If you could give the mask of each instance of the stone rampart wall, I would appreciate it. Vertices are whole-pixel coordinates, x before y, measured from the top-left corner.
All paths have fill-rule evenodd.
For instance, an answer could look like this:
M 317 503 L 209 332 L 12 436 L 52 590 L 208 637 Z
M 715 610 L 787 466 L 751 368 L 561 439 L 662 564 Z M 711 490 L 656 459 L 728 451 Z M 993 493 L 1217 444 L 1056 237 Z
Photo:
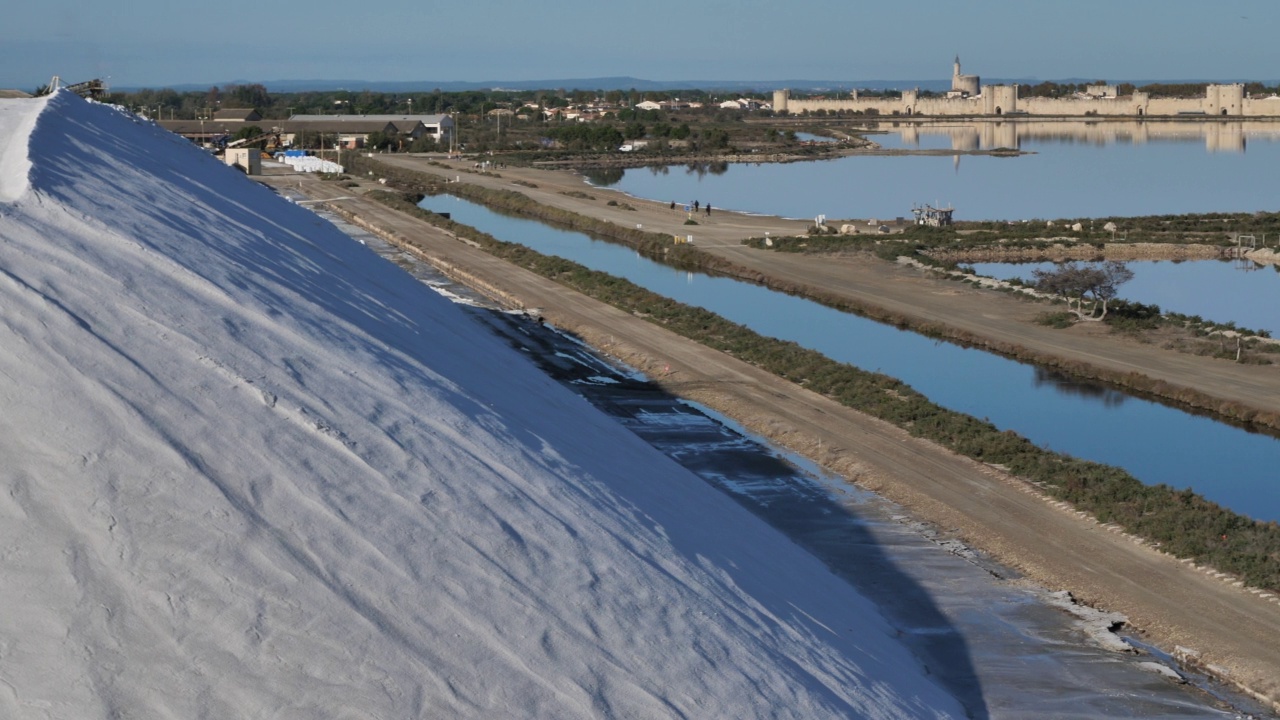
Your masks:
M 1280 98 L 1251 99 L 1244 96 L 1242 85 L 1209 85 L 1204 98 L 1150 98 L 1147 93 L 1136 92 L 1131 95 L 1111 98 L 1061 98 L 1017 97 L 1017 86 L 1006 85 L 984 86 L 980 95 L 962 98 L 932 97 L 920 99 L 916 91 L 904 91 L 902 98 L 858 98 L 799 100 L 790 98 L 788 90 L 775 91 L 774 108 L 796 114 L 821 110 L 828 112 L 857 112 L 887 115 L 965 116 L 1022 114 L 1052 116 L 1082 116 L 1127 117 L 1195 115 L 1218 117 L 1280 117 Z

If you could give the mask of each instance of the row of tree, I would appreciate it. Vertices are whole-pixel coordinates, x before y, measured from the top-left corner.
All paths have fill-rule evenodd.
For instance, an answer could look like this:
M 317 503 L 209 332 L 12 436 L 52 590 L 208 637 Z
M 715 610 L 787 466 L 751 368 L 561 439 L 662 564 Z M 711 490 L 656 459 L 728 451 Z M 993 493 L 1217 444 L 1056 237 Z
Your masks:
M 560 89 L 517 91 L 498 90 L 445 92 L 438 90 L 404 93 L 344 90 L 286 93 L 272 93 L 261 83 L 208 88 L 203 91 L 180 92 L 170 89 L 146 89 L 108 94 L 106 101 L 129 107 L 150 110 L 153 115 L 166 118 L 195 119 L 222 107 L 255 108 L 267 119 L 282 119 L 295 114 L 445 114 L 483 116 L 486 112 L 499 108 L 517 110 L 527 105 L 543 108 L 558 108 L 606 103 L 621 108 L 626 120 L 658 121 L 661 115 L 653 111 L 636 110 L 633 106 L 645 100 L 661 101 L 673 99 L 672 93 L 647 91 L 564 90 Z M 679 92 L 680 99 L 712 106 L 719 101 L 715 93 L 692 90 Z M 732 96 L 760 97 L 764 95 L 749 92 Z
M 1154 83 L 1138 86 L 1132 83 L 1120 83 L 1116 85 L 1118 96 L 1127 96 L 1138 90 L 1149 94 L 1154 97 L 1204 97 L 1209 82 L 1197 82 L 1195 83 Z M 1061 97 L 1070 96 L 1078 92 L 1085 92 L 1089 85 L 1106 85 L 1105 81 L 1073 83 L 1043 82 L 1036 84 L 1020 85 L 1018 90 L 1020 97 Z M 1245 93 L 1253 95 L 1280 94 L 1280 87 L 1266 85 L 1260 82 L 1245 83 Z
M 691 145 L 707 149 L 719 149 L 727 147 L 730 143 L 729 132 L 720 127 L 706 127 L 694 132 L 686 122 L 675 127 L 665 122 L 649 126 L 636 122 L 620 126 L 610 123 L 571 123 L 545 129 L 544 136 L 559 143 L 568 149 L 577 150 L 608 151 L 614 149 L 627 140 L 649 139 L 654 140 L 676 140 L 689 141 Z
M 339 90 L 284 93 L 272 93 L 261 83 L 212 87 L 203 91 L 180 92 L 170 89 L 148 89 L 107 94 L 106 101 L 134 108 L 149 109 L 153 115 L 166 118 L 195 119 L 222 107 L 257 108 L 267 119 L 283 119 L 294 113 L 317 114 L 448 114 L 480 116 L 496 108 L 519 109 L 527 105 L 549 108 L 606 104 L 621 108 L 619 115 L 623 121 L 657 121 L 656 112 L 639 110 L 633 107 L 644 100 L 661 101 L 677 99 L 702 103 L 705 108 L 714 109 L 722 94 L 714 91 L 682 90 L 676 92 L 573 89 L 457 91 L 388 92 Z M 1119 95 L 1129 95 L 1136 89 L 1161 97 L 1203 97 L 1207 83 L 1156 83 L 1137 87 L 1131 83 L 1122 83 L 1116 86 Z M 1019 86 L 1022 97 L 1061 97 L 1084 91 L 1088 85 L 1104 83 L 1046 82 Z M 1280 88 L 1253 81 L 1245 85 L 1246 92 L 1255 95 L 1280 93 Z M 900 92 L 892 90 L 859 92 L 861 97 L 900 97 Z M 731 96 L 770 100 L 768 94 L 748 90 Z M 825 95 L 797 93 L 796 99 Z

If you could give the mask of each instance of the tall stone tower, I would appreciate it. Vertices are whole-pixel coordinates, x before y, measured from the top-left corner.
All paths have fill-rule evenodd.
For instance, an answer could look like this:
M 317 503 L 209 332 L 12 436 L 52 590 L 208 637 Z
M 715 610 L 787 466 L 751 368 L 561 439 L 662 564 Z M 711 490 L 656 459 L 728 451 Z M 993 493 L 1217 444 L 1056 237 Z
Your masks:
M 962 74 L 960 59 L 957 54 L 954 61 L 952 81 L 952 91 L 967 96 L 977 96 L 980 92 L 980 78 L 976 75 L 966 75 Z
M 790 96 L 790 89 L 776 89 L 773 94 L 772 110 L 776 113 L 788 112 L 788 103 Z

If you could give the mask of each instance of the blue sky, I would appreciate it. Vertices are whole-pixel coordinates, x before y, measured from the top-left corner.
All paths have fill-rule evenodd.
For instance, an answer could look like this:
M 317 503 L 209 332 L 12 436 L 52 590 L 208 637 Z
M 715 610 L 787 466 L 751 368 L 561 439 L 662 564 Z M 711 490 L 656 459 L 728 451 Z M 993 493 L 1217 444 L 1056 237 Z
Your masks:
M 795 0 L 788 4 L 758 0 L 650 0 L 644 3 L 568 0 L 547 3 L 507 0 L 381 0 L 377 3 L 226 0 L 213 4 L 168 0 L 131 0 L 121 3 L 84 0 L 53 0 L 37 3 L 11 3 L 0 26 L 0 87 L 34 88 L 56 74 L 73 81 L 102 76 L 120 87 L 287 79 L 448 80 L 523 80 L 625 76 L 654 80 L 820 80 L 923 79 L 948 77 L 952 55 L 960 53 L 967 72 L 1006 78 L 1280 80 L 1280 3 L 1270 0 L 1079 0 L 1075 2 L 930 0 L 865 2 L 854 0 Z

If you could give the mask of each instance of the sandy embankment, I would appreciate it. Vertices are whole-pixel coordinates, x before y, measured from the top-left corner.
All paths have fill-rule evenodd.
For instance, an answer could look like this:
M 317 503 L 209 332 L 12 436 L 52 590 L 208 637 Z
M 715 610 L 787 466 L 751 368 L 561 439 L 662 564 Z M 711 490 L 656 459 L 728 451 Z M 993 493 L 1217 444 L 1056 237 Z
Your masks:
M 947 530 L 1049 588 L 1070 590 L 1086 603 L 1124 613 L 1147 641 L 1164 648 L 1187 647 L 1199 652 L 1199 662 L 1274 703 L 1280 702 L 1280 648 L 1270 638 L 1280 637 L 1280 604 L 1178 561 L 1048 499 L 1018 479 L 945 450 L 795 386 L 775 376 L 671 333 L 460 243 L 434 227 L 359 198 L 335 204 L 362 217 L 364 225 L 413 248 L 417 254 L 452 275 L 496 290 L 509 304 L 541 308 L 546 319 L 657 378 L 673 393 L 707 405 L 750 429 L 906 506 L 918 517 Z M 951 307 L 962 287 L 879 262 L 873 273 L 885 288 L 901 282 L 913 296 L 930 287 L 942 290 L 933 303 Z M 565 174 L 523 171 L 516 177 L 490 178 L 494 186 L 507 187 L 517 177 L 540 187 L 511 188 L 569 205 L 563 191 L 583 189 L 579 180 Z M 698 230 L 703 237 L 730 236 L 763 227 L 795 232 L 800 222 L 715 212 L 713 225 Z M 672 223 L 669 207 L 631 200 L 636 212 L 605 205 L 616 193 L 592 190 L 597 200 L 582 202 L 587 209 L 650 224 Z M 332 197 L 351 191 L 314 181 L 305 190 L 314 197 Z M 771 261 L 779 256 L 758 253 Z M 828 263 L 841 272 L 846 266 Z
M 1280 265 L 1280 252 L 1275 249 L 1267 248 L 1261 248 L 1259 249 L 1251 250 L 1245 253 L 1246 258 L 1256 263 L 1263 264 L 1275 264 Z
M 473 174 L 470 163 L 454 162 L 449 169 L 428 165 L 425 158 L 389 155 L 378 158 L 392 166 L 461 178 L 463 182 L 520 192 L 542 204 L 618 224 L 681 237 L 691 234 L 700 248 L 739 267 L 743 278 L 811 296 L 829 296 L 905 319 L 908 326 L 943 329 L 943 334 L 999 352 L 1022 351 L 1022 355 L 1062 370 L 1126 385 L 1207 411 L 1258 415 L 1260 421 L 1280 417 L 1280 366 L 1245 365 L 1168 350 L 1131 337 L 1116 335 L 1091 323 L 1065 330 L 1047 328 L 1034 322 L 1045 306 L 938 277 L 934 273 L 861 256 L 812 256 L 755 250 L 740 244 L 749 237 L 803 235 L 812 221 L 748 214 L 717 209 L 692 217 L 697 226 L 684 224 L 689 217 L 678 205 L 696 198 L 674 198 L 678 209 L 670 210 L 670 203 L 636 199 L 614 190 L 586 186 L 581 177 L 569 172 L 504 167 L 496 174 Z M 1159 249 L 1152 246 L 1131 251 L 1151 253 Z M 700 201 L 715 203 L 715 197 L 702 197 Z
M 1045 248 L 987 248 L 937 252 L 937 256 L 958 262 L 1013 262 L 1049 259 L 1054 260 L 1082 260 L 1087 261 L 1101 259 L 1124 261 L 1137 260 L 1193 260 L 1216 259 L 1222 257 L 1222 247 L 1200 244 L 1147 243 L 1105 243 L 1100 247 L 1087 243 L 1076 242 L 1070 238 L 1063 238 L 1061 242 Z

